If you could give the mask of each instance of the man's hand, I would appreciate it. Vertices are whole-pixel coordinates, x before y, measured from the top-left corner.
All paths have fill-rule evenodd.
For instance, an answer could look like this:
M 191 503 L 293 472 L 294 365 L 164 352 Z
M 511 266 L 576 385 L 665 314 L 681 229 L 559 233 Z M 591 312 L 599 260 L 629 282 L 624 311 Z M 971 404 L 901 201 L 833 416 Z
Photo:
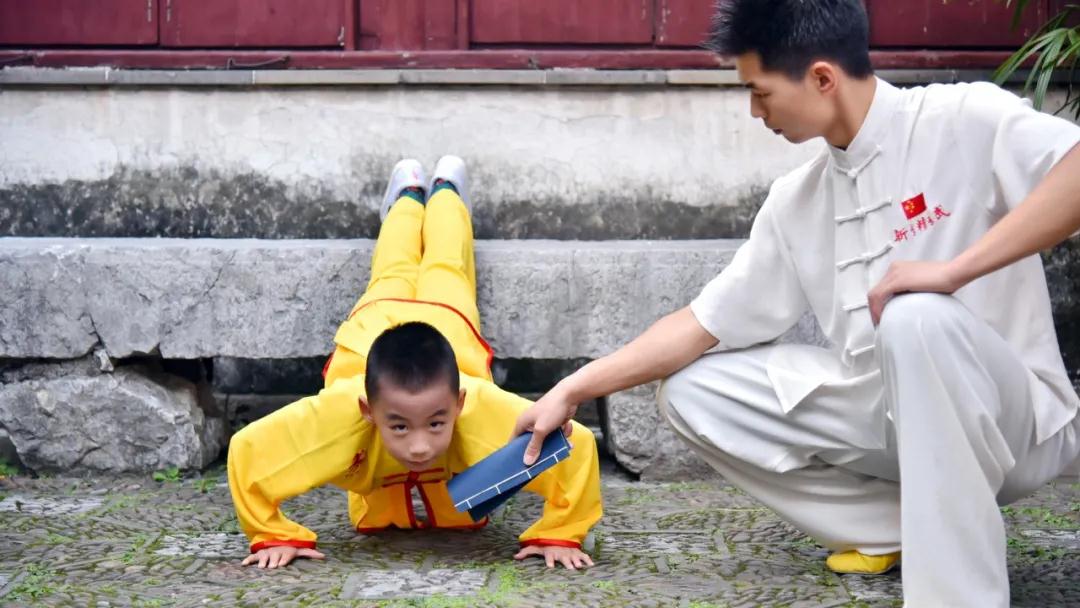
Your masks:
M 258 568 L 274 569 L 278 567 L 284 567 L 296 558 L 325 559 L 325 555 L 313 549 L 284 546 L 275 546 L 262 549 L 255 553 L 248 556 L 242 561 L 241 565 L 246 566 L 257 563 Z
M 518 417 L 511 439 L 531 430 L 533 433 L 525 452 L 523 461 L 526 466 L 531 465 L 538 459 L 544 439 L 553 431 L 561 426 L 565 435 L 568 439 L 573 431 L 570 421 L 576 412 L 578 404 L 564 398 L 554 390 L 546 394 Z
M 556 561 L 569 570 L 575 570 L 581 568 L 594 566 L 593 562 L 589 556 L 579 549 L 570 547 L 530 545 L 522 548 L 514 557 L 515 560 L 522 560 L 531 556 L 540 556 L 544 558 L 548 568 L 555 568 Z
M 883 278 L 868 294 L 868 301 L 870 313 L 875 327 L 879 324 L 885 306 L 893 296 L 910 292 L 923 292 L 951 294 L 964 285 L 955 277 L 949 263 L 933 261 L 903 261 L 892 263 Z

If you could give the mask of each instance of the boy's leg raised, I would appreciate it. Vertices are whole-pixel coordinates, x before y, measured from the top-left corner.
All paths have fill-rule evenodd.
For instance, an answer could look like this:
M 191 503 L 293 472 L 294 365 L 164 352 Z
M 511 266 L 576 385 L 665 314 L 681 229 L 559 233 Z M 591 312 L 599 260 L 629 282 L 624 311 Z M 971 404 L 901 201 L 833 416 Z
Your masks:
M 425 216 L 424 204 L 409 196 L 402 196 L 394 203 L 381 227 L 372 258 L 371 276 L 367 288 L 357 304 L 358 307 L 375 300 L 391 298 L 412 299 L 416 294 L 422 256 L 422 228 Z
M 459 192 L 463 194 L 464 184 L 451 182 L 452 186 L 435 186 L 428 202 L 423 229 L 424 252 L 417 287 L 416 299 L 449 305 L 459 312 L 479 331 L 480 324 L 479 313 L 476 302 L 476 282 L 472 223 L 469 209 Z M 459 182 L 465 181 L 463 164 L 460 170 Z M 436 179 L 440 174 L 445 158 L 436 170 Z
M 424 180 L 422 166 L 415 160 L 403 160 L 396 165 L 390 179 L 383 207 L 385 214 L 372 257 L 371 274 L 367 288 L 350 313 L 350 317 L 361 307 L 375 300 L 392 298 L 411 299 L 415 297 L 422 253 L 422 230 L 425 212 L 422 187 Z M 355 353 L 348 349 L 338 346 L 327 365 L 324 375 L 325 386 L 330 386 L 336 379 L 353 376 L 363 371 L 366 362 L 365 353 Z

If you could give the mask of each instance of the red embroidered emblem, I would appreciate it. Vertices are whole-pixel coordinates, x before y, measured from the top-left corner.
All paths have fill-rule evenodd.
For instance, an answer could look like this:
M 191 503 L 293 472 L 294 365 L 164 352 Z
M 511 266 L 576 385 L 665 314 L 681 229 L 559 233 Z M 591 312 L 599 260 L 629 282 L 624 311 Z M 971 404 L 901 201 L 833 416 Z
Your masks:
M 919 217 L 914 223 L 910 223 L 905 227 L 894 229 L 893 242 L 898 243 L 912 240 L 918 235 L 931 229 L 937 223 L 953 215 L 940 205 L 934 207 L 932 214 L 928 214 L 924 217 Z M 912 219 L 909 207 L 913 200 L 918 202 L 911 207 L 921 209 L 913 214 L 918 215 L 926 210 L 925 202 L 922 193 L 918 196 L 903 203 L 904 209 L 908 219 Z
M 907 219 L 911 219 L 927 210 L 924 194 L 921 193 L 916 196 L 902 202 L 901 205 Z
M 348 474 L 355 474 L 359 469 L 361 465 L 366 458 L 366 450 L 363 449 L 355 454 L 351 464 L 348 470 Z

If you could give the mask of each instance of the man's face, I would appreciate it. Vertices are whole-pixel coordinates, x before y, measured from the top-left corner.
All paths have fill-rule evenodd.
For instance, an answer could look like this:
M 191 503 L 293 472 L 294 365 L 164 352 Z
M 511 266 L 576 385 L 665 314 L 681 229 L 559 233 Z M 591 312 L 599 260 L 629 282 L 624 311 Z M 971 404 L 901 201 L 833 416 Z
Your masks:
M 820 91 L 818 76 L 813 73 L 813 65 L 801 80 L 793 80 L 783 72 L 764 70 L 759 53 L 749 52 L 736 57 L 736 68 L 740 79 L 751 92 L 751 113 L 753 117 L 761 119 L 766 127 L 793 143 L 799 143 L 823 135 L 833 116 L 833 109 L 826 101 L 826 96 Z
M 362 402 L 364 415 L 376 425 L 387 449 L 394 458 L 411 471 L 421 471 L 427 469 L 448 449 L 453 433 L 454 424 L 464 404 L 465 390 L 455 394 L 446 382 L 437 382 L 415 393 L 385 382 L 380 385 L 377 403 L 368 404 Z

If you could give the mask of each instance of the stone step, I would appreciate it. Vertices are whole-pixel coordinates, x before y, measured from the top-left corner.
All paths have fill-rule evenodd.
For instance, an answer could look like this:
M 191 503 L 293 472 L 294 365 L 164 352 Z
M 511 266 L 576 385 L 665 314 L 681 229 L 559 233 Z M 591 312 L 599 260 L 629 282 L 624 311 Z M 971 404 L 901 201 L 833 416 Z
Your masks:
M 86 394 L 98 394 L 82 385 L 108 387 L 116 374 L 111 365 L 134 360 L 162 360 L 168 371 L 196 382 L 207 367 L 177 365 L 183 360 L 210 360 L 213 378 L 208 389 L 237 394 L 215 400 L 214 429 L 231 428 L 287 402 L 291 397 L 244 396 L 244 392 L 290 388 L 278 378 L 307 368 L 330 352 L 335 329 L 367 284 L 373 240 L 277 240 L 0 238 L 0 273 L 8 284 L 0 297 L 0 356 L 14 366 L 0 389 L 0 416 L 29 394 L 63 397 L 77 389 Z M 539 393 L 590 358 L 606 354 L 637 335 L 661 315 L 684 305 L 729 261 L 741 240 L 578 242 L 574 241 L 477 241 L 478 297 L 484 334 L 496 350 L 496 379 L 524 393 Z M 26 463 L 37 469 L 61 468 L 75 462 L 97 470 L 158 468 L 171 465 L 194 466 L 206 459 L 194 446 L 183 458 L 153 451 L 140 460 L 127 455 L 109 462 L 46 454 L 42 449 L 51 427 L 22 428 L 14 415 L 0 419 Z M 79 360 L 78 373 L 25 374 L 19 360 Z M 595 428 L 602 445 L 618 450 L 619 429 L 604 428 L 598 405 L 582 410 L 585 424 Z M 103 436 L 78 446 L 79 453 L 102 453 Z M 129 403 L 127 413 L 117 413 L 113 423 L 119 425 L 145 407 Z M 618 423 L 657 427 L 656 415 Z M 124 366 L 125 382 L 136 382 L 136 370 Z
M 0 358 L 80 358 L 99 344 L 111 358 L 154 354 L 167 359 L 233 357 L 261 359 L 324 356 L 331 351 L 333 333 L 367 285 L 373 240 L 77 239 L 0 237 L 0 272 L 6 284 L 0 298 Z M 729 261 L 741 240 L 701 240 L 697 241 L 479 241 L 476 245 L 479 303 L 483 333 L 500 358 L 587 359 L 603 355 L 634 337 L 660 316 L 686 304 Z
M 84 467 L 99 470 L 132 470 L 180 466 L 197 467 L 212 460 L 227 428 L 275 407 L 263 396 L 244 399 L 245 392 L 302 392 L 278 379 L 312 368 L 331 351 L 334 331 L 367 284 L 373 240 L 86 239 L 0 237 L 0 274 L 7 288 L 0 292 L 0 444 L 12 444 L 26 464 L 42 470 Z M 584 362 L 619 348 L 664 314 L 687 304 L 731 259 L 741 240 L 653 241 L 482 241 L 477 241 L 478 296 L 483 332 L 496 351 L 495 380 L 518 392 L 539 393 Z M 599 428 L 598 439 L 629 471 L 653 478 L 683 478 L 709 472 L 659 419 L 651 385 L 613 395 L 583 412 L 587 425 Z M 64 400 L 98 398 L 120 387 L 128 397 L 111 422 L 118 427 L 145 413 L 156 420 L 181 419 L 186 444 L 159 450 L 151 438 L 138 454 L 115 449 L 105 431 L 78 445 L 77 454 L 54 452 L 52 418 L 25 409 L 32 395 L 37 409 L 73 406 Z M 1048 275 L 1066 361 L 1073 370 L 1078 317 L 1070 271 L 1076 248 L 1059 248 L 1048 260 Z M 820 330 L 808 316 L 782 338 L 787 341 L 821 343 Z M 204 404 L 220 402 L 199 393 L 236 393 L 231 408 Z M 94 421 L 111 414 L 94 410 Z M 136 446 L 133 436 L 115 437 Z

